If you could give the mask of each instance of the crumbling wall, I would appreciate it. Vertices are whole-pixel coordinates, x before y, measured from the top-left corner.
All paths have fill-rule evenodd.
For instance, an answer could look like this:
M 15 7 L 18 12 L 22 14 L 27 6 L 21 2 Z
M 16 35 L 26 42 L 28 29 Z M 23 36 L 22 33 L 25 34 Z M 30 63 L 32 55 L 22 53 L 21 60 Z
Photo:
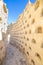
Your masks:
M 23 54 L 24 52 L 27 58 L 27 62 L 28 60 L 29 65 L 43 65 L 43 0 L 37 0 L 35 4 L 31 4 L 30 2 L 30 4 L 28 3 L 25 9 L 21 15 L 19 17 L 16 23 L 12 25 L 11 25 L 9 30 L 11 30 L 9 32 L 11 36 L 11 42 L 10 40 L 11 44 L 12 44 L 16 46 L 18 46 L 16 47 L 20 49 L 21 52 L 22 50 Z

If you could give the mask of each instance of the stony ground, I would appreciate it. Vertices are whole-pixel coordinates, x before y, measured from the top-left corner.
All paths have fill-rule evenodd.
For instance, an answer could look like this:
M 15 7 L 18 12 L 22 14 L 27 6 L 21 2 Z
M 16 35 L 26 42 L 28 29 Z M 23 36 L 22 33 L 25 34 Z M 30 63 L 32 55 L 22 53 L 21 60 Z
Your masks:
M 10 44 L 8 44 L 7 47 L 7 53 L 6 58 L 3 64 L 4 65 L 27 65 L 27 63 L 24 55 L 15 47 Z

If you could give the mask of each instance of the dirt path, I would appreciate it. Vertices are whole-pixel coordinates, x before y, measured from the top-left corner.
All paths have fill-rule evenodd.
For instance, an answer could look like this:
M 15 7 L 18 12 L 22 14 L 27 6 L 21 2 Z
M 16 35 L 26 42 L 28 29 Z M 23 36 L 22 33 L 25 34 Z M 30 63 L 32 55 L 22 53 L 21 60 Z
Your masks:
M 27 65 L 25 57 L 17 48 L 9 44 L 7 46 L 7 53 L 6 58 L 3 65 Z

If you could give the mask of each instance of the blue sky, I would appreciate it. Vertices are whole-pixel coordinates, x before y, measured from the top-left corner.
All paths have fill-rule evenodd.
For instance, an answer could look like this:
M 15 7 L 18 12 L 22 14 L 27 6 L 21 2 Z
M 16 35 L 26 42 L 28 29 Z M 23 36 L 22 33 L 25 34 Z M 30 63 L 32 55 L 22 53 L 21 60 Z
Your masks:
M 8 24 L 10 24 L 12 22 L 16 22 L 16 21 L 18 17 L 23 11 L 25 7 L 29 0 L 5 0 L 3 1 L 6 3 L 8 10 Z M 35 1 L 36 0 L 34 0 L 30 0 L 33 4 Z

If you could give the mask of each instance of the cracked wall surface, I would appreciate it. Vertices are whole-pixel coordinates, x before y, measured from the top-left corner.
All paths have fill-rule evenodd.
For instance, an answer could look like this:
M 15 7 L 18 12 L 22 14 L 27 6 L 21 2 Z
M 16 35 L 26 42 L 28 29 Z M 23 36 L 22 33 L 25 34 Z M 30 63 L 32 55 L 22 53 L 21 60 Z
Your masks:
M 8 28 L 8 34 L 12 35 L 11 36 L 10 41 L 10 43 L 14 45 L 18 48 L 19 48 L 19 50 L 23 52 L 23 54 L 24 52 L 27 58 L 27 62 L 28 60 L 29 65 L 43 65 L 43 0 L 36 0 L 36 3 L 35 4 L 31 4 L 30 2 L 30 4 L 28 3 L 25 9 L 21 15 L 19 17 L 16 23 L 15 24 L 11 24 Z
M 6 4 L 2 1 L 4 0 L 0 0 L 0 65 L 1 65 L 1 64 L 3 61 L 5 57 L 6 51 L 6 42 L 5 44 L 6 40 L 5 42 L 6 36 L 7 24 L 8 12 L 7 7 L 6 9 Z

